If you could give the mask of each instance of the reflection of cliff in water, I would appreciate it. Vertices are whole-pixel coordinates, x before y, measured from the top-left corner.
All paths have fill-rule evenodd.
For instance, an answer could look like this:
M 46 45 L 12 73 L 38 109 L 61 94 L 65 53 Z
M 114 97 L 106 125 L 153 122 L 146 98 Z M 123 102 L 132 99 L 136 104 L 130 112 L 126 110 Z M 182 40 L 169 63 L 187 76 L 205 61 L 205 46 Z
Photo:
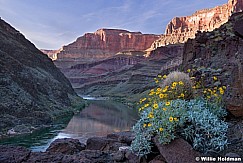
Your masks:
M 85 141 L 88 137 L 95 136 L 103 136 L 107 134 L 112 132 L 127 131 L 131 129 L 131 128 L 135 123 L 138 118 L 137 114 L 136 109 L 129 108 L 126 106 L 122 104 L 108 101 L 93 101 L 90 105 L 83 110 L 82 110 L 80 114 L 73 116 L 68 125 L 65 129 L 64 128 L 60 134 L 59 132 L 59 136 L 65 134 L 69 137 L 78 138 L 81 142 L 85 142 Z

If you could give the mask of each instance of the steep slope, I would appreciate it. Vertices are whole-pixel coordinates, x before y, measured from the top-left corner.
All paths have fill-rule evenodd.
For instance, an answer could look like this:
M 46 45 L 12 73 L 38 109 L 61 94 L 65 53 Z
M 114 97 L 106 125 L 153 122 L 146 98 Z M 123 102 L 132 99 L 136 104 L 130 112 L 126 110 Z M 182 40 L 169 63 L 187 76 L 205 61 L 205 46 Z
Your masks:
M 184 47 L 183 60 L 183 65 L 186 69 L 191 67 L 194 65 L 198 67 L 207 67 L 215 69 L 218 69 L 218 71 L 210 75 L 218 76 L 221 80 L 222 85 L 228 86 L 228 90 L 225 98 L 227 103 L 227 108 L 236 116 L 243 116 L 243 12 L 238 12 L 240 13 L 233 14 L 229 21 L 223 25 L 219 28 L 211 32 L 205 32 L 197 34 L 195 39 L 189 39 L 186 43 Z
M 160 39 L 157 40 L 152 44 L 151 49 L 155 49 L 158 47 L 164 46 L 170 44 L 182 43 L 186 42 L 188 38 L 194 38 L 197 31 L 211 31 L 219 27 L 223 24 L 227 22 L 232 13 L 234 13 L 239 12 L 243 10 L 243 0 L 229 0 L 228 3 L 221 6 L 218 6 L 210 9 L 206 9 L 200 10 L 196 12 L 192 15 L 191 16 L 177 17 L 173 18 L 168 24 L 164 35 L 161 35 Z
M 12 132 L 30 132 L 30 128 L 46 124 L 50 124 L 55 119 L 68 111 L 67 108 L 71 106 L 71 101 L 76 95 L 69 82 L 61 72 L 57 69 L 49 58 L 40 51 L 19 32 L 9 25 L 4 20 L 0 19 L 0 122 L 0 133 L 6 133 L 8 129 L 13 128 Z

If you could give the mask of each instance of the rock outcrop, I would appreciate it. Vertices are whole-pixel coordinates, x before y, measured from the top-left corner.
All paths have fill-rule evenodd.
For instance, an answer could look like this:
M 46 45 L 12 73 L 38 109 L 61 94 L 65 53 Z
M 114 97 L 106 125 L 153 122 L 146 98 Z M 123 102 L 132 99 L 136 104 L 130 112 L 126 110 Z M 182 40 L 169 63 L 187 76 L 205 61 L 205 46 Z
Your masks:
M 243 0 L 229 0 L 228 3 L 221 6 L 218 6 L 210 9 L 206 9 L 200 10 L 196 12 L 192 15 L 191 16 L 177 17 L 173 18 L 168 24 L 164 35 L 161 35 L 161 38 L 157 40 L 152 44 L 151 48 L 153 49 L 170 44 L 182 43 L 186 42 L 189 38 L 194 38 L 197 31 L 211 31 L 219 27 L 223 24 L 227 22 L 232 13 L 234 13 L 239 12 L 243 10 Z
M 219 28 L 211 32 L 206 32 L 198 33 L 195 39 L 189 39 L 185 44 L 184 48 L 183 61 L 183 65 L 186 69 L 192 67 L 192 65 L 199 67 L 204 67 L 213 69 L 217 69 L 218 71 L 210 75 L 215 75 L 220 79 L 220 83 L 227 86 L 228 90 L 225 97 L 227 108 L 232 114 L 238 117 L 243 116 L 243 47 L 243 13 L 239 12 L 232 15 L 229 21 L 223 25 Z
M 143 51 L 151 46 L 152 42 L 158 39 L 159 37 L 158 35 L 148 34 L 143 34 L 140 32 L 130 32 L 126 30 L 116 29 L 100 29 L 93 33 L 87 33 L 83 36 L 79 37 L 76 41 L 66 46 L 63 46 L 62 50 L 57 54 L 57 60 L 78 60 L 82 59 L 91 60 L 95 59 L 95 60 L 107 58 L 115 55 L 116 53 L 126 51 Z
M 61 72 L 60 70 L 56 68 L 52 61 L 40 51 L 19 32 L 9 25 L 4 20 L 0 19 L 0 122 L 0 136 L 4 133 L 12 134 L 25 133 L 31 132 L 36 127 L 43 125 L 52 123 L 56 117 L 71 111 L 67 108 L 71 106 L 71 99 L 77 97 L 69 82 Z

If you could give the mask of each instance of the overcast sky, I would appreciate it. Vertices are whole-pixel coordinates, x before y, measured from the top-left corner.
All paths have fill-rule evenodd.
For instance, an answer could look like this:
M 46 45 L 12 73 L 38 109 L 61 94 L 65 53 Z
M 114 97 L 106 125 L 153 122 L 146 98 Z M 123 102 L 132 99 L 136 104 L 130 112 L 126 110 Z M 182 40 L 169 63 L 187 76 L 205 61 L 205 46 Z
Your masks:
M 160 34 L 164 33 L 167 24 L 174 16 L 185 16 L 193 14 L 197 10 L 206 8 L 210 8 L 227 3 L 227 0 L 0 0 L 0 17 L 9 23 L 18 30 L 25 35 L 25 37 L 35 44 L 37 48 L 44 49 L 59 49 L 61 46 L 66 45 L 76 40 L 76 38 L 88 32 L 94 32 L 98 29 L 103 28 L 114 28 L 125 29 L 131 31 L 140 31 L 143 33 Z

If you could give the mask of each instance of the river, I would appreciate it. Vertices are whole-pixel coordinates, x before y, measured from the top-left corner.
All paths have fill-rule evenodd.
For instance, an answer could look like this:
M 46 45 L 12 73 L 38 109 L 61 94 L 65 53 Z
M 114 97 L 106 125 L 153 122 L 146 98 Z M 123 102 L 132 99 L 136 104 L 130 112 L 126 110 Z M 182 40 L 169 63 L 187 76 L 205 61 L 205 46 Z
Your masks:
M 21 145 L 29 148 L 33 151 L 45 151 L 48 147 L 55 139 L 64 138 L 73 138 L 78 139 L 82 143 L 86 143 L 87 138 L 94 136 L 104 136 L 108 134 L 108 133 L 124 131 L 129 131 L 136 122 L 138 115 L 136 109 L 127 107 L 127 106 L 121 103 L 113 101 L 106 99 L 94 100 L 93 101 L 91 97 L 89 106 L 83 109 L 80 113 L 73 116 L 70 121 L 64 121 L 61 123 L 57 124 L 50 128 L 25 136 L 20 136 L 13 138 L 5 140 L 3 144 L 10 144 Z

